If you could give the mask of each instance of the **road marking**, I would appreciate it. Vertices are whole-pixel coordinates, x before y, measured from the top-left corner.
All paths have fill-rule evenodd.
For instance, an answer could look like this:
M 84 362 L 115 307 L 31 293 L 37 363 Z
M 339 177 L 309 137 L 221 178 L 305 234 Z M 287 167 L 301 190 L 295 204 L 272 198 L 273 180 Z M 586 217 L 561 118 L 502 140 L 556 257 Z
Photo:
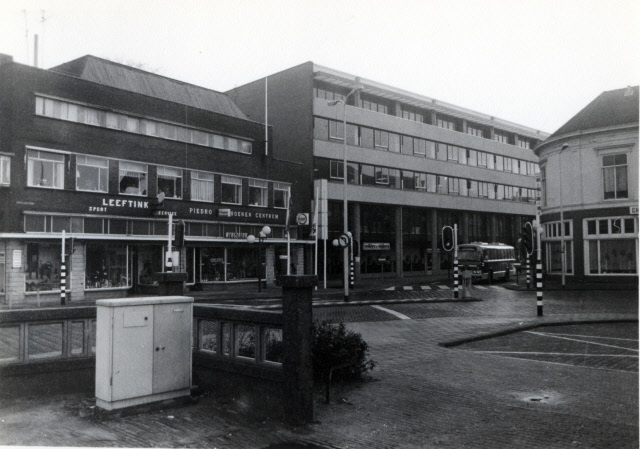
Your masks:
M 438 287 L 443 290 L 449 290 L 451 289 L 447 286 L 443 285 L 439 285 Z
M 424 285 L 420 287 L 422 288 L 420 289 L 425 290 L 431 290 L 431 287 L 429 286 Z
M 487 290 L 487 288 L 482 286 L 473 286 L 473 287 L 478 289 L 481 290 Z
M 559 336 L 551 334 L 547 334 L 539 332 L 527 331 L 523 331 L 526 333 L 542 336 L 545 336 L 555 338 L 572 341 L 596 345 L 608 347 L 620 349 L 636 352 L 639 351 L 635 349 L 627 348 L 611 345 L 600 343 L 593 342 L 577 339 Z
M 395 287 L 388 287 L 390 288 L 386 288 L 385 291 L 395 291 Z
M 409 317 L 405 315 L 390 309 L 385 308 L 377 305 L 372 305 L 371 307 L 388 313 L 393 315 L 399 318 L 405 320 L 407 320 L 411 319 Z
M 508 354 L 531 355 L 545 355 L 568 356 L 595 357 L 611 357 L 634 358 L 638 358 L 638 355 L 612 354 L 592 354 L 574 353 L 560 353 L 538 352 L 528 352 L 506 351 L 473 351 L 476 352 L 491 354 Z
M 408 291 L 414 290 L 413 289 L 413 287 L 409 286 L 403 286 L 403 290 Z
M 630 339 L 614 337 L 593 336 L 585 335 L 568 334 L 560 333 L 547 333 L 553 335 L 566 336 L 579 337 L 586 338 L 603 339 L 618 340 L 625 341 L 638 342 L 638 339 Z
M 488 287 L 491 287 L 489 288 L 498 289 L 502 289 L 503 287 L 492 285 Z

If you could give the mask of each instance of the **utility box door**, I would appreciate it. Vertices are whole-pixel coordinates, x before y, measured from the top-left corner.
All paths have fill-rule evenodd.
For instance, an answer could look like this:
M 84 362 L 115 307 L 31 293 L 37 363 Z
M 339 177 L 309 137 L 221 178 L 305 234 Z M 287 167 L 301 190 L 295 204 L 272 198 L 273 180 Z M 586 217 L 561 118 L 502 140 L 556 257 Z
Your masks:
M 152 394 L 152 387 L 149 381 L 153 367 L 153 354 L 154 314 L 152 305 L 113 307 L 113 333 L 112 401 L 148 395 Z
M 153 369 L 153 393 L 159 393 L 187 388 L 191 388 L 191 361 L 192 345 L 191 341 L 192 335 L 192 303 L 175 303 L 173 304 L 159 304 L 154 307 Z

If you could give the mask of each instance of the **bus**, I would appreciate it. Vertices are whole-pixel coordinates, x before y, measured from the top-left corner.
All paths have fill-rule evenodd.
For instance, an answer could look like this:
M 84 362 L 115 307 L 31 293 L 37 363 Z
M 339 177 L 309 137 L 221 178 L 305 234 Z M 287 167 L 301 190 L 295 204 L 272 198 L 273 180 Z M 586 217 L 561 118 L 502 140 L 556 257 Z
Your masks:
M 515 248 L 506 244 L 498 243 L 472 242 L 472 243 L 458 245 L 458 262 L 460 272 L 467 270 L 472 271 L 472 278 L 486 280 L 490 283 L 499 278 L 506 280 L 515 273 L 514 262 L 515 264 Z

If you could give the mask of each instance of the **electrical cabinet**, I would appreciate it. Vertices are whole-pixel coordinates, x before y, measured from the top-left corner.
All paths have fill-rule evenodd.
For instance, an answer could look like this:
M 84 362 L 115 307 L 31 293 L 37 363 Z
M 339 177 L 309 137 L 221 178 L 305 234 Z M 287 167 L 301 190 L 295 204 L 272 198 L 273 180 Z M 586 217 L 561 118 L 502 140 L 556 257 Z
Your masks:
M 192 352 L 192 308 L 193 298 L 175 296 L 169 297 L 129 298 L 97 301 L 96 356 L 96 406 L 110 410 L 189 395 L 191 386 Z

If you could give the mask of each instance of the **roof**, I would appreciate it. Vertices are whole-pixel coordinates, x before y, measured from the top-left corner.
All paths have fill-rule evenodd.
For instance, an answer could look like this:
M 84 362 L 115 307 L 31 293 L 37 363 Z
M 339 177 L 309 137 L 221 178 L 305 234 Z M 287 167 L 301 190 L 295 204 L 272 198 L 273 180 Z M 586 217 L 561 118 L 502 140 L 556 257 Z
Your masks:
M 620 125 L 633 124 L 637 125 L 639 118 L 639 86 L 630 87 L 603 92 L 577 114 L 550 136 L 547 140 L 560 136 L 586 130 L 602 128 Z
M 246 115 L 237 106 L 226 94 L 162 76 L 129 66 L 110 61 L 90 55 L 87 55 L 52 68 L 50 70 L 97 83 L 152 97 L 174 102 L 217 113 L 238 118 L 247 119 Z

